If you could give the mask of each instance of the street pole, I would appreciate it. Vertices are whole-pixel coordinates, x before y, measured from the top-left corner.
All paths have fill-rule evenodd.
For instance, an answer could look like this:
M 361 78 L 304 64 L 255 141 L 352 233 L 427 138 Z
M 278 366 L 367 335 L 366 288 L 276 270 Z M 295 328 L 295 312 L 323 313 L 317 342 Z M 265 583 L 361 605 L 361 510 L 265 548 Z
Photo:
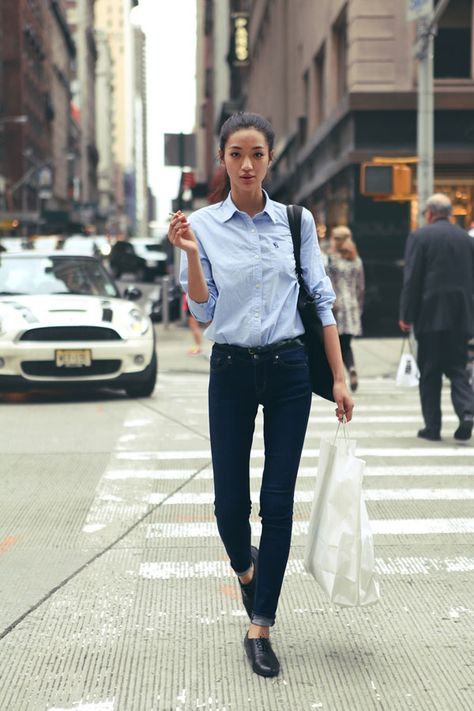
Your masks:
M 434 177 L 434 113 L 433 90 L 433 58 L 434 38 L 433 33 L 430 29 L 429 17 L 423 17 L 418 20 L 418 36 L 422 44 L 418 56 L 418 102 L 417 125 L 417 153 L 418 157 L 417 170 L 418 214 L 418 222 L 420 227 L 423 223 L 423 211 L 429 196 L 433 193 Z
M 417 152 L 418 160 L 417 169 L 418 223 L 420 227 L 423 223 L 423 211 L 427 200 L 434 190 L 434 74 L 433 70 L 434 58 L 434 38 L 436 34 L 438 21 L 451 0 L 439 0 L 434 12 L 432 0 L 424 0 L 430 4 L 429 13 L 419 17 L 417 28 L 417 42 L 415 48 L 415 55 L 418 60 L 418 102 L 417 125 Z

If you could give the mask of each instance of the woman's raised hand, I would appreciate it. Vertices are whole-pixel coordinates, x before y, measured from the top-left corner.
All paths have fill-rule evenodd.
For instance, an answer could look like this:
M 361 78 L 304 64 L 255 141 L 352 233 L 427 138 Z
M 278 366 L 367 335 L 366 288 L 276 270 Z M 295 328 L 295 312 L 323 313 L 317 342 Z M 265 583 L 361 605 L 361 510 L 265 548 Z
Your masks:
M 168 239 L 172 244 L 188 253 L 198 253 L 198 244 L 195 236 L 185 216 L 181 211 L 177 211 L 171 220 L 168 232 Z

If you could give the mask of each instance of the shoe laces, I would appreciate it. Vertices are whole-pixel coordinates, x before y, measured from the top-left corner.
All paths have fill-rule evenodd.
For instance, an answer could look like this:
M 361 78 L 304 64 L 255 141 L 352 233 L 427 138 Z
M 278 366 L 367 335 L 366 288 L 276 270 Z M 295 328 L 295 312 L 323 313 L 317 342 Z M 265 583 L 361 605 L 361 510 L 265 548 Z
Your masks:
M 260 637 L 256 638 L 256 645 L 260 652 L 266 652 L 270 650 L 270 640 L 267 638 L 263 637 Z

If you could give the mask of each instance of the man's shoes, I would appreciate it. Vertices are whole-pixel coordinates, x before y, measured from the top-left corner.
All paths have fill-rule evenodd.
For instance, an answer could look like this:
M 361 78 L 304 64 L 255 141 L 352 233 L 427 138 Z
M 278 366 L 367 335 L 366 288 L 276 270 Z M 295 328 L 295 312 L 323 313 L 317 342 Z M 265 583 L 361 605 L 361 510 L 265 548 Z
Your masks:
M 459 441 L 466 441 L 470 439 L 472 433 L 474 421 L 473 420 L 473 416 L 471 415 L 463 418 L 460 422 L 459 426 L 456 430 L 454 434 L 454 438 Z
M 253 578 L 249 583 L 245 584 L 241 583 L 240 579 L 238 579 L 241 590 L 242 600 L 250 620 L 251 618 L 255 593 L 258 556 L 258 550 L 255 546 L 251 546 L 251 557 L 254 568 Z
M 441 439 L 440 432 L 429 428 L 424 428 L 419 430 L 417 434 L 418 437 L 431 441 L 440 441 Z M 472 425 L 471 428 L 472 430 Z
M 244 639 L 244 648 L 253 670 L 255 673 L 264 677 L 272 677 L 277 676 L 280 670 L 280 664 L 273 650 L 269 639 L 261 637 L 254 639 L 249 639 L 247 632 Z

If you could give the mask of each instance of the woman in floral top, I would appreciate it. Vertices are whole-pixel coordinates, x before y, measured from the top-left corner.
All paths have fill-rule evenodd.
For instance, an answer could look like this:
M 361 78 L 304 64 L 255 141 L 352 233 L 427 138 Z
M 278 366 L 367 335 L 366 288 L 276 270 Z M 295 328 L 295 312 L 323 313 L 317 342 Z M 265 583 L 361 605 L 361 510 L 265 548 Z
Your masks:
M 352 238 L 352 234 L 349 228 L 345 226 L 339 226 L 332 229 L 331 240 L 331 247 L 328 261 L 327 272 L 331 280 L 336 296 L 336 300 L 333 310 L 336 318 L 344 363 L 349 373 L 351 390 L 356 391 L 358 384 L 357 374 L 351 345 L 352 337 L 362 335 L 361 319 L 363 308 L 365 283 L 363 265 Z

